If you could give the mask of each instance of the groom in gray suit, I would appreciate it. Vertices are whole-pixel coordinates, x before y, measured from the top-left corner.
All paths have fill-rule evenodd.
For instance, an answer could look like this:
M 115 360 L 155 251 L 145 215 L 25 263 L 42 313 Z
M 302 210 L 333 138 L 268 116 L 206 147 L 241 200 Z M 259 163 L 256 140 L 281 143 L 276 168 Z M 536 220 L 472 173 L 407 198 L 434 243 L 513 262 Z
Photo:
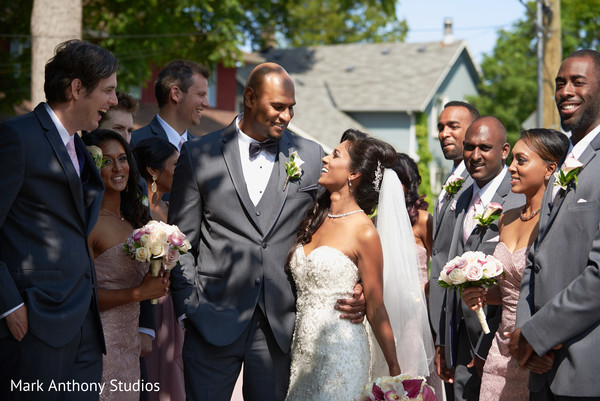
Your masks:
M 449 253 L 449 260 L 468 251 L 480 251 L 486 254 L 493 254 L 499 238 L 497 220 L 486 226 L 474 224 L 471 208 L 478 214 L 483 213 L 490 203 L 499 203 L 505 211 L 525 204 L 524 196 L 511 191 L 511 178 L 505 163 L 511 147 L 507 142 L 506 129 L 496 117 L 486 116 L 475 120 L 469 127 L 465 136 L 463 154 L 466 167 L 474 182 L 459 197 L 456 207 L 456 221 Z M 475 313 L 466 306 L 455 291 L 447 289 L 444 303 L 445 311 L 441 318 L 440 343 L 445 345 L 445 355 L 447 366 L 454 368 L 454 399 L 474 401 L 479 400 L 480 370 L 487 355 L 495 330 L 498 326 L 500 314 L 496 307 L 488 307 L 487 313 L 491 332 L 487 335 L 482 335 L 482 329 Z
M 510 348 L 523 366 L 530 366 L 537 355 L 553 363 L 551 370 L 543 374 L 531 373 L 529 384 L 532 400 L 600 400 L 600 388 L 597 377 L 600 366 L 600 228 L 600 92 L 600 53 L 593 50 L 581 50 L 573 53 L 564 60 L 557 74 L 555 97 L 563 130 L 571 132 L 571 148 L 566 159 L 567 164 L 573 164 L 573 158 L 582 165 L 577 178 L 559 187 L 554 175 L 550 180 L 542 202 L 538 237 L 531 250 L 521 284 L 521 291 L 517 309 L 517 329 L 512 336 Z
M 90 43 L 74 40 L 59 44 L 55 56 L 46 64 L 44 89 L 48 103 L 40 103 L 33 112 L 10 120 L 0 126 L 0 255 L 0 400 L 98 400 L 98 387 L 81 391 L 79 386 L 100 382 L 104 343 L 97 303 L 96 278 L 87 238 L 97 219 L 104 188 L 99 172 L 77 131 L 96 129 L 101 113 L 117 103 L 115 92 L 117 60 L 110 52 Z M 63 387 L 67 383 L 71 384 L 70 390 Z
M 316 143 L 292 134 L 285 129 L 293 116 L 295 93 L 292 80 L 282 67 L 273 63 L 265 63 L 256 67 L 249 76 L 244 93 L 244 111 L 225 129 L 188 142 L 184 145 L 176 168 L 171 195 L 169 222 L 178 225 L 191 242 L 192 252 L 182 256 L 182 266 L 172 271 L 171 288 L 177 315 L 185 315 L 186 336 L 183 353 L 187 400 L 229 399 L 243 362 L 244 366 L 243 391 L 245 400 L 284 400 L 289 380 L 289 353 L 295 319 L 295 303 L 294 288 L 285 269 L 287 257 L 299 224 L 314 201 L 322 165 L 323 149 Z M 285 165 L 295 152 L 297 164 L 303 160 L 301 177 L 288 177 Z

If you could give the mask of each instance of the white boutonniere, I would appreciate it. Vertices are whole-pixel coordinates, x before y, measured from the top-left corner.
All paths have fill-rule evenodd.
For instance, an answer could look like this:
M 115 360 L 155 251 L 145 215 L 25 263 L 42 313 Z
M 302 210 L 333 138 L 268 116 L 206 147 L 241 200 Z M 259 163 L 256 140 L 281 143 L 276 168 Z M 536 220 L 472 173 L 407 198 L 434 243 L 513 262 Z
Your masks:
M 502 212 L 502 205 L 497 203 L 493 202 L 489 204 L 483 214 L 475 215 L 474 219 L 477 220 L 477 224 L 481 226 L 487 226 L 491 224 L 495 220 L 499 219 Z
M 576 184 L 578 180 L 577 176 L 583 167 L 583 164 L 573 157 L 568 157 L 565 162 L 562 168 L 554 173 L 556 180 L 554 185 L 559 187 L 566 191 L 568 186 L 572 183 Z
M 284 192 L 290 180 L 295 180 L 299 179 L 302 175 L 304 171 L 300 168 L 304 162 L 298 155 L 299 154 L 295 151 L 290 154 L 289 162 L 284 162 L 287 176 L 283 188 Z
M 92 157 L 96 166 L 99 170 L 105 166 L 107 160 L 103 157 L 103 153 L 101 149 L 97 146 L 91 145 L 93 146 L 87 146 L 87 149 Z

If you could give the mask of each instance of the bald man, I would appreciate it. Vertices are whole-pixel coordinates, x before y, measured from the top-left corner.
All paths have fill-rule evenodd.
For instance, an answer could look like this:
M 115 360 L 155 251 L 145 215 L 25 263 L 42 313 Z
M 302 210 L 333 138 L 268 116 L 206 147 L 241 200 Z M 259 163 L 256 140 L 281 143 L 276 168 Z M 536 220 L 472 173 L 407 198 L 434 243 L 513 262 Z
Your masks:
M 490 203 L 499 203 L 505 211 L 525 204 L 525 196 L 511 192 L 510 176 L 505 162 L 510 150 L 504 125 L 495 117 L 485 116 L 473 121 L 466 132 L 463 145 L 463 156 L 466 168 L 473 180 L 473 184 L 466 189 L 457 200 L 456 211 L 456 220 L 448 257 L 449 260 L 468 251 L 480 251 L 486 254 L 493 254 L 499 239 L 497 220 L 487 226 L 476 225 L 473 220 L 473 214 L 482 214 Z M 454 400 L 478 401 L 479 396 L 481 370 L 500 320 L 500 307 L 488 306 L 487 315 L 491 333 L 483 336 L 481 326 L 474 312 L 464 304 L 457 293 L 447 289 L 445 299 L 445 315 L 440 326 L 446 329 L 440 331 L 440 343 L 445 346 L 445 357 L 447 366 L 453 370 Z
M 230 399 L 242 362 L 244 366 L 244 400 L 284 400 L 289 380 L 289 353 L 295 319 L 295 299 L 293 287 L 285 269 L 288 252 L 294 241 L 297 227 L 315 200 L 324 152 L 320 145 L 293 134 L 286 129 L 293 116 L 295 92 L 292 80 L 282 67 L 273 63 L 265 63 L 257 66 L 249 76 L 243 96 L 244 110 L 227 128 L 185 143 L 174 174 L 168 223 L 178 225 L 191 242 L 192 250 L 181 258 L 182 265 L 172 272 L 172 295 L 178 316 L 183 316 L 186 329 L 183 357 L 188 400 Z M 284 163 L 289 161 L 293 151 L 304 161 L 302 176 L 285 184 L 287 176 Z M 350 305 L 338 305 L 348 319 L 358 319 L 358 310 L 365 310 L 360 301 L 345 300 Z

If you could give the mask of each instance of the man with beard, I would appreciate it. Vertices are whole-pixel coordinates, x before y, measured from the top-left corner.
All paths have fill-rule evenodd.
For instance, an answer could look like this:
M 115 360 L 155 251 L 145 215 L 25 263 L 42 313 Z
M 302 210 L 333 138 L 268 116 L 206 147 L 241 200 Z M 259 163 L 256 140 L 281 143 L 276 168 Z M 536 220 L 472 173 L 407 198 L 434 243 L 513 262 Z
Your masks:
M 463 155 L 466 168 L 474 182 L 462 194 L 457 201 L 456 210 L 456 220 L 449 253 L 448 260 L 469 251 L 478 251 L 492 255 L 499 240 L 498 222 L 494 221 L 488 225 L 477 225 L 473 217 L 484 213 L 490 203 L 497 203 L 507 210 L 523 205 L 525 201 L 524 196 L 511 191 L 511 178 L 505 163 L 510 150 L 504 125 L 495 117 L 487 116 L 473 121 L 466 132 L 463 148 Z M 441 319 L 440 344 L 445 346 L 445 357 L 448 368 L 452 368 L 454 372 L 454 400 L 478 401 L 481 381 L 481 370 L 500 320 L 499 306 L 488 307 L 487 314 L 491 333 L 482 336 L 482 329 L 474 311 L 464 304 L 457 293 L 452 290 L 446 290 L 444 313 Z
M 438 137 L 445 159 L 453 161 L 453 168 L 442 189 L 436 201 L 434 211 L 434 222 L 429 305 L 430 321 L 436 336 L 436 364 L 439 376 L 447 383 L 451 383 L 453 379 L 452 371 L 446 367 L 445 350 L 439 346 L 439 327 L 445 290 L 437 283 L 442 268 L 448 260 L 448 254 L 454 228 L 456 201 L 464 191 L 472 184 L 472 180 L 465 167 L 463 160 L 463 143 L 466 131 L 472 122 L 479 117 L 479 112 L 473 105 L 459 101 L 451 101 L 444 105 L 444 109 L 439 116 L 438 129 Z M 450 398 L 453 392 L 451 384 L 446 384 L 446 395 Z
M 532 400 L 600 400 L 600 390 L 595 373 L 600 369 L 600 297 L 600 229 L 600 157 L 596 157 L 600 150 L 600 53 L 593 50 L 579 50 L 568 56 L 563 62 L 557 74 L 555 97 L 563 130 L 571 132 L 571 146 L 561 170 L 565 171 L 572 167 L 579 168 L 576 180 L 557 179 L 556 173 L 550 180 L 542 202 L 538 237 L 531 250 L 521 284 L 521 291 L 517 311 L 517 330 L 511 334 L 510 349 L 521 365 L 535 370 L 534 364 L 537 356 L 553 363 L 550 371 L 543 374 L 531 373 L 529 385 Z

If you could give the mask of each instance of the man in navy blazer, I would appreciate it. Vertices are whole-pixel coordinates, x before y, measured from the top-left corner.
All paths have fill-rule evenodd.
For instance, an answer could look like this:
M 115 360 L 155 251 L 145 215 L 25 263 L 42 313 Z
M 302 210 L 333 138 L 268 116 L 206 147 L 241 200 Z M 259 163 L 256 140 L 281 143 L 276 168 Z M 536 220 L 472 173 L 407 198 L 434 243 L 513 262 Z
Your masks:
M 208 84 L 209 72 L 207 68 L 195 62 L 186 60 L 175 60 L 166 65 L 160 72 L 155 83 L 155 95 L 159 108 L 159 112 L 149 124 L 133 132 L 131 140 L 132 147 L 144 138 L 159 137 L 170 142 L 180 150 L 183 143 L 191 138 L 187 130 L 191 127 L 199 125 L 202 111 L 209 106 L 208 97 Z
M 562 130 L 571 132 L 571 146 L 566 159 L 570 165 L 577 159 L 581 168 L 576 179 L 559 186 L 555 175 L 551 177 L 541 205 L 538 236 L 528 255 L 528 259 L 521 283 L 521 291 L 517 308 L 516 330 L 513 334 L 509 348 L 523 366 L 532 368 L 529 382 L 530 400 L 600 400 L 600 388 L 597 377 L 600 366 L 600 244 L 600 76 L 600 53 L 593 50 L 579 50 L 568 56 L 563 62 L 556 77 L 555 99 L 561 119 Z M 552 363 L 551 369 L 543 374 L 532 366 L 539 356 Z
M 59 45 L 53 58 L 46 65 L 44 86 L 47 102 L 37 106 L 33 112 L 10 120 L 0 125 L 0 167 L 3 177 L 0 181 L 0 310 L 0 400 L 96 400 L 100 394 L 97 385 L 101 378 L 104 343 L 97 303 L 95 270 L 87 244 L 87 238 L 97 219 L 104 188 L 99 172 L 76 131 L 96 129 L 102 113 L 117 102 L 115 93 L 117 60 L 110 52 L 90 43 L 72 40 Z

